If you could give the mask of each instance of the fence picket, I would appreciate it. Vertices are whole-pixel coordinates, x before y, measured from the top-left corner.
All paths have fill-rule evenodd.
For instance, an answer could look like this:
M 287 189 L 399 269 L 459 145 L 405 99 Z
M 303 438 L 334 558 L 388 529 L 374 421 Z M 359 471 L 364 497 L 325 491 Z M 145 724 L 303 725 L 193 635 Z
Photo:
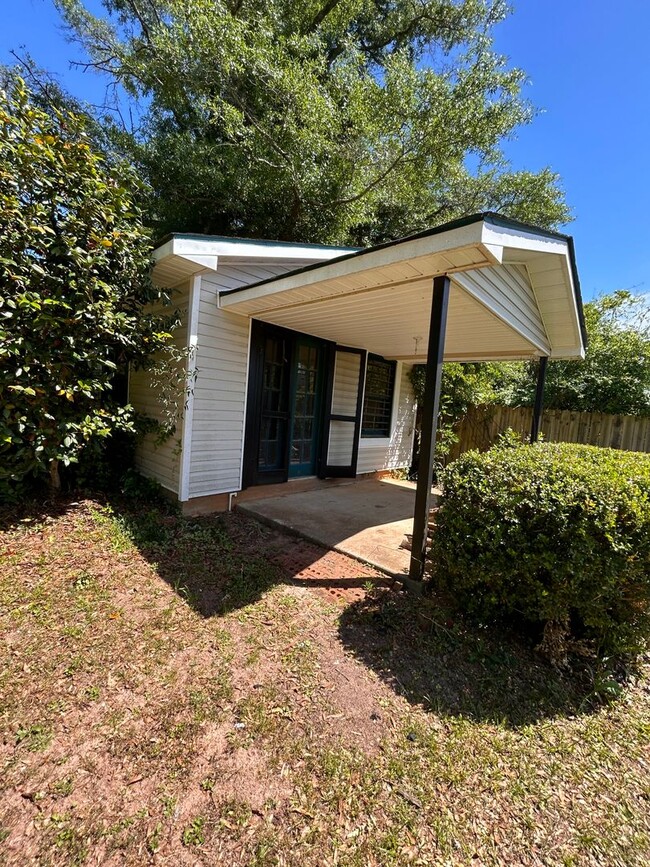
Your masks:
M 589 413 L 555 410 L 548 410 L 543 413 L 541 430 L 545 440 L 552 442 L 576 442 L 632 451 L 650 452 L 650 418 L 630 416 L 611 416 L 600 413 Z M 465 451 L 472 449 L 485 450 L 490 447 L 501 433 L 510 428 L 520 433 L 524 439 L 528 437 L 532 421 L 532 408 L 488 405 L 475 407 L 469 411 L 457 429 L 458 441 L 451 449 L 449 460 L 453 460 Z

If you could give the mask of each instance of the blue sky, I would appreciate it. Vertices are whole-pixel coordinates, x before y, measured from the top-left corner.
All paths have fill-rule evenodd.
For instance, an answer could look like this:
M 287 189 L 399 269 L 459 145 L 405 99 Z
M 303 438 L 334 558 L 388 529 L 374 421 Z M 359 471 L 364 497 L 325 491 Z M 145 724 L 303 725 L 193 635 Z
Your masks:
M 542 111 L 530 126 L 519 131 L 518 139 L 505 145 L 514 167 L 536 170 L 548 164 L 562 176 L 567 198 L 576 219 L 565 230 L 574 235 L 584 298 L 623 287 L 650 293 L 650 223 L 644 211 L 650 199 L 650 53 L 647 40 L 650 29 L 650 1 L 641 0 L 514 0 L 515 13 L 495 31 L 497 49 L 526 71 L 530 80 L 525 95 Z M 71 59 L 80 59 L 80 49 L 66 42 L 51 0 L 5 0 L 0 38 L 0 61 L 11 62 L 10 50 L 24 46 L 39 64 L 60 75 L 64 84 L 79 98 L 101 104 L 106 86 L 98 76 L 68 67 Z M 99 8 L 99 0 L 90 0 L 89 6 Z

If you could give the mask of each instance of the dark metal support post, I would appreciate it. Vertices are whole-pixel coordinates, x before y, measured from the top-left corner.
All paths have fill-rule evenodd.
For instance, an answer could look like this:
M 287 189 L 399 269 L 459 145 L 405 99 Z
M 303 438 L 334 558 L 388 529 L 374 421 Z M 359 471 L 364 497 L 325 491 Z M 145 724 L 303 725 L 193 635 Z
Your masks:
M 420 450 L 418 464 L 418 471 L 409 577 L 406 583 L 409 589 L 417 591 L 421 589 L 421 584 L 424 574 L 429 514 L 440 397 L 444 345 L 450 285 L 450 280 L 446 274 L 435 278 L 433 282 L 433 294 L 429 335 L 424 396 L 422 410 Z
M 536 443 L 538 439 L 540 429 L 543 406 L 544 389 L 548 357 L 542 356 L 539 361 L 535 401 L 533 411 L 532 423 L 530 439 L 531 443 Z

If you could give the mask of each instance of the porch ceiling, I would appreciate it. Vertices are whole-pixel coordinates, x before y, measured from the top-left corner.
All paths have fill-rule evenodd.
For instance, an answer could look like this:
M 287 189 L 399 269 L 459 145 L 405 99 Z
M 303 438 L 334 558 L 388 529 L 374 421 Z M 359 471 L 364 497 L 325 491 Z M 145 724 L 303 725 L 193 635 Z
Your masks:
M 575 359 L 584 355 L 580 297 L 571 242 L 568 237 L 518 224 L 490 214 L 483 214 L 396 242 L 350 254 L 220 295 L 222 308 L 331 340 L 343 345 L 361 347 L 385 357 L 414 361 L 425 361 L 433 277 L 447 272 L 452 279 L 444 358 L 460 361 L 525 358 L 543 355 Z

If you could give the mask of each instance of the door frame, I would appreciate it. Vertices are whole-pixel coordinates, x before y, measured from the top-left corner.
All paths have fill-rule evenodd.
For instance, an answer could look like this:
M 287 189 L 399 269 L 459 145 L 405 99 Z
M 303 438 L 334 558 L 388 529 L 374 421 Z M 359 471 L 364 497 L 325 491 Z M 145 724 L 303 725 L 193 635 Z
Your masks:
M 242 488 L 265 484 L 270 484 L 286 481 L 286 466 L 277 470 L 260 471 L 258 466 L 262 415 L 262 400 L 264 369 L 264 350 L 267 337 L 278 339 L 288 339 L 284 329 L 253 319 L 251 323 L 249 354 L 249 371 L 247 383 L 247 401 L 244 431 Z M 284 386 L 287 405 L 289 397 L 289 378 L 287 375 Z M 290 419 L 286 420 L 287 438 Z

